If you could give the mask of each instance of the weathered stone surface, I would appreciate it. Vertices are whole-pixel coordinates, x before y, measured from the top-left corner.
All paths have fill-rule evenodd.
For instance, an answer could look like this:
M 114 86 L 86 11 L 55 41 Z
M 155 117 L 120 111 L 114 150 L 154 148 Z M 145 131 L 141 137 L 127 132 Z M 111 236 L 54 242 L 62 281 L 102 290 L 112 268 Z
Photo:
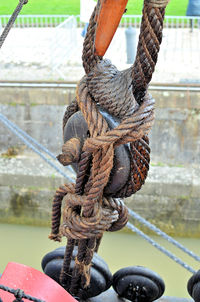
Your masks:
M 65 182 L 64 178 L 57 172 L 40 159 L 33 156 L 19 156 L 19 158 L 6 158 L 0 157 L 0 221 L 5 222 L 25 224 L 44 225 L 49 225 L 50 223 L 52 200 L 57 188 Z M 69 177 L 73 176 L 69 171 L 68 173 Z M 63 169 L 61 170 L 65 171 L 67 168 Z
M 130 208 L 161 228 L 163 230 L 172 235 L 191 236 L 189 235 L 200 237 L 200 196 L 198 192 L 200 185 L 200 179 L 196 178 L 200 171 L 198 168 L 162 167 L 150 166 L 150 172 L 145 185 L 135 194 L 131 197 L 126 199 L 126 203 Z M 0 157 L 0 221 L 5 222 L 7 221 L 14 222 L 34 224 L 49 224 L 51 211 L 51 204 L 56 188 L 63 184 L 66 180 L 39 158 L 30 154 L 26 154 L 15 158 L 6 158 Z M 14 213 L 11 206 L 11 201 L 14 202 L 14 197 L 18 206 L 22 205 L 22 211 L 18 207 Z M 74 176 L 68 172 L 69 177 Z
M 189 91 L 189 87 L 187 91 L 166 91 L 150 90 L 156 101 L 156 119 L 152 130 L 150 134 L 151 156 L 151 161 L 161 165 L 166 164 L 178 166 L 195 165 L 199 165 L 200 157 L 200 105 L 198 101 L 200 97 L 200 92 Z M 75 93 L 75 89 L 51 88 L 0 88 L 0 94 L 1 112 L 44 145 L 56 154 L 60 153 L 62 142 L 62 120 L 66 105 L 70 103 L 74 97 Z M 0 127 L 0 148 L 5 149 L 10 146 L 23 144 L 13 134 L 4 127 Z

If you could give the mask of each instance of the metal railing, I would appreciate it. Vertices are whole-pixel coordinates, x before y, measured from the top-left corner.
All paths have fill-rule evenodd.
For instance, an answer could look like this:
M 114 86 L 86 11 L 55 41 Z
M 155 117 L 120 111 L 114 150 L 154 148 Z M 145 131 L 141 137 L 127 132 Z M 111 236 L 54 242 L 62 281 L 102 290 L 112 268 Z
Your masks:
M 19 28 L 30 27 L 55 27 L 66 20 L 70 15 L 19 15 L 13 27 Z M 200 28 L 200 17 L 178 16 L 165 16 L 164 25 L 165 28 Z M 136 28 L 140 28 L 141 15 L 124 15 L 120 23 L 120 27 L 126 27 L 131 26 Z M 0 23 L 2 27 L 5 27 L 11 15 L 0 15 Z M 77 22 L 77 27 L 83 27 L 84 23 L 80 21 L 80 17 L 81 16 L 77 15 L 73 17 L 75 17 Z
M 58 15 L 20 15 L 15 22 L 14 27 L 11 31 L 1 51 L 1 61 L 5 66 L 11 63 L 15 65 L 20 64 L 26 66 L 27 64 L 31 65 L 48 67 L 52 70 L 56 70 L 62 78 L 67 79 L 63 74 L 67 74 L 66 67 L 69 66 L 73 67 L 82 65 L 81 57 L 83 40 L 81 36 L 81 31 L 84 26 L 80 21 L 80 16 Z M 199 82 L 200 48 L 200 17 L 174 16 L 166 16 L 164 23 L 163 39 L 154 77 L 154 81 L 161 82 L 165 74 L 165 82 Z M 127 56 L 125 32 L 129 26 L 135 28 L 136 38 L 136 43 L 139 35 L 139 31 L 141 20 L 141 16 L 137 15 L 123 15 L 120 25 L 105 56 L 113 61 L 111 62 L 123 69 L 127 62 Z M 6 15 L 0 15 L 0 31 L 7 23 L 10 16 Z M 72 17 L 74 21 L 61 28 L 60 24 L 65 24 L 66 20 L 70 20 Z M 56 60 L 60 60 L 62 56 L 62 63 L 57 64 Z M 76 43 L 76 52 L 73 48 Z M 46 71 L 47 77 L 45 74 L 46 80 L 49 76 Z M 61 49 L 64 55 L 61 56 Z M 35 80 L 32 75 L 31 80 Z M 17 28 L 23 28 L 23 31 Z M 23 76 L 23 80 L 27 79 Z M 1 69 L 2 78 L 3 74 Z
M 59 25 L 59 24 L 63 22 L 69 17 L 71 16 L 67 15 L 19 15 L 15 22 L 13 27 L 16 28 L 37 27 L 35 28 L 42 27 L 42 28 L 49 27 L 55 27 Z M 0 15 L 0 23 L 2 27 L 5 27 L 10 17 L 10 15 Z M 78 16 L 74 16 L 76 17 L 77 20 L 78 18 Z
M 50 55 L 51 59 L 51 63 L 50 63 L 53 70 L 55 70 L 59 73 L 61 77 L 64 77 L 60 68 L 61 65 L 65 64 L 71 57 L 74 51 L 76 50 L 77 46 L 77 31 L 76 33 L 77 26 L 77 22 L 75 16 L 71 16 L 57 26 L 55 28 L 53 33 L 52 34 L 52 38 L 50 46 L 51 51 Z

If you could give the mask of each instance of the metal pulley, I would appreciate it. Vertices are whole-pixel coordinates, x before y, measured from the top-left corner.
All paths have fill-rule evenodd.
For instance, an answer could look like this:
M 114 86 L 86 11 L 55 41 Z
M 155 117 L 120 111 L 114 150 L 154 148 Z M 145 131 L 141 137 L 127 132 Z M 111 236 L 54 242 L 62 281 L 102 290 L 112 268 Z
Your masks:
M 124 144 L 126 145 L 121 145 L 115 148 L 114 155 L 114 162 L 113 167 L 111 171 L 110 178 L 108 183 L 104 190 L 105 195 L 110 195 L 114 197 L 115 193 L 121 189 L 127 182 L 130 172 L 130 153 L 129 144 Z M 71 116 L 68 120 L 64 128 L 63 136 L 64 138 L 64 144 L 68 141 L 73 138 L 78 138 L 80 142 L 81 150 L 85 141 L 90 135 L 87 124 L 85 120 L 81 111 L 78 111 Z M 116 128 L 120 124 L 120 120 L 112 116 L 107 112 L 99 107 L 99 111 L 105 119 L 110 129 L 110 130 Z M 71 163 L 76 173 L 78 169 L 78 163 Z

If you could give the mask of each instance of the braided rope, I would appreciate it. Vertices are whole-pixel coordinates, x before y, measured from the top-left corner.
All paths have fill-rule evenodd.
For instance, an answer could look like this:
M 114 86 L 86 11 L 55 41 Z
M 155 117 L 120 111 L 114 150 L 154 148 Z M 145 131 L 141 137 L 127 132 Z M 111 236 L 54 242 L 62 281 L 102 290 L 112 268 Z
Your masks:
M 160 45 L 162 41 L 163 20 L 164 18 L 165 8 L 164 4 L 158 7 L 152 6 L 154 1 L 145 1 L 143 10 L 143 14 L 138 45 L 137 50 L 136 59 L 132 70 L 133 86 L 133 93 L 137 101 L 141 103 L 146 92 L 148 85 L 151 80 L 157 61 L 158 55 L 160 49 Z
M 92 186 L 89 185 L 85 187 L 85 192 L 90 187 L 88 194 L 89 204 L 84 203 L 82 210 L 82 216 L 88 219 L 92 218 L 96 221 L 103 222 L 103 215 L 99 217 L 101 209 L 100 199 L 103 193 L 103 190 L 108 181 L 110 172 L 109 168 L 113 166 L 108 164 L 109 157 L 106 158 L 107 164 L 107 169 L 99 170 L 95 163 L 99 162 L 100 158 L 103 158 L 104 154 L 103 155 L 101 150 L 96 152 L 93 156 L 93 162 L 91 174 L 88 184 L 92 183 Z M 90 265 L 87 264 L 91 262 L 93 254 L 96 249 L 96 238 L 101 238 L 103 233 L 107 229 L 102 229 L 99 224 L 98 228 L 100 229 L 99 235 L 98 237 L 95 229 L 96 236 L 88 241 L 87 239 L 79 242 L 79 246 L 78 251 L 77 260 L 75 263 L 75 268 L 73 272 L 70 293 L 77 293 L 79 281 L 81 278 L 81 283 L 83 287 L 87 287 L 90 282 Z M 85 82 L 83 81 L 79 88 L 80 98 L 77 90 L 77 98 L 79 106 L 88 124 L 88 128 L 91 136 L 97 136 L 98 134 L 105 133 L 108 128 L 107 124 L 102 117 L 98 112 L 93 104 L 89 95 L 87 87 L 85 86 Z M 89 233 L 86 238 L 88 238 L 92 232 L 90 224 Z M 94 122 L 96 119 L 98 127 L 94 127 Z M 108 228 L 109 221 L 107 221 L 106 223 Z M 107 213 L 111 218 L 111 213 Z M 115 216 L 115 220 L 119 217 Z
M 154 108 L 154 100 L 146 100 L 138 110 L 129 118 L 123 121 L 119 126 L 112 130 L 106 132 L 105 135 L 94 138 L 88 138 L 85 143 L 83 149 L 85 151 L 92 152 L 97 149 L 101 147 L 109 146 L 110 144 L 114 144 L 117 146 L 131 141 L 135 141 L 141 138 L 143 135 L 148 133 L 152 125 L 154 118 L 153 112 Z
M 137 105 L 137 103 L 133 95 L 132 90 L 132 86 L 131 69 L 123 71 L 118 71 L 116 67 L 112 65 L 109 60 L 103 60 L 98 63 L 88 75 L 87 79 L 87 83 L 89 91 L 93 98 L 95 102 L 100 104 L 103 109 L 107 110 L 111 114 L 122 119 L 124 119 L 133 114 Z
M 85 70 L 85 71 L 87 75 L 90 71 L 97 63 L 97 62 L 102 58 L 94 54 L 94 41 L 96 29 L 96 23 L 95 16 L 96 18 L 97 7 L 95 7 L 90 19 L 89 24 L 86 35 L 83 45 L 83 52 L 82 56 L 83 66 Z
M 72 115 L 78 111 L 78 107 L 77 100 L 75 99 L 70 103 L 72 104 L 68 105 L 63 118 L 63 131 L 64 129 L 64 128 L 68 120 Z

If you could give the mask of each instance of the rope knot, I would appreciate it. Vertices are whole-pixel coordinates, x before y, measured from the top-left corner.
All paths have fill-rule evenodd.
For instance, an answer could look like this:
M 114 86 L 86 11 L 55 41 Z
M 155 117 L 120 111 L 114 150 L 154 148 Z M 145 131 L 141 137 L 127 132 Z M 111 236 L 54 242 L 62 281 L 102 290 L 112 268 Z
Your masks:
M 100 237 L 104 231 L 113 230 L 122 228 L 126 224 L 127 220 L 128 213 L 126 207 L 120 203 L 115 200 L 103 198 L 102 203 L 98 202 L 94 203 L 90 201 L 86 195 L 81 196 L 74 194 L 69 193 L 64 197 L 65 205 L 63 213 L 63 223 L 60 229 L 62 235 L 74 239 L 83 239 L 95 237 L 95 236 Z M 90 212 L 92 208 L 92 214 Z M 80 212 L 80 208 L 82 209 Z
M 24 299 L 24 291 L 20 289 L 16 289 L 14 293 L 14 295 L 16 299 L 15 301 L 17 302 L 21 302 L 22 300 L 23 297 Z

